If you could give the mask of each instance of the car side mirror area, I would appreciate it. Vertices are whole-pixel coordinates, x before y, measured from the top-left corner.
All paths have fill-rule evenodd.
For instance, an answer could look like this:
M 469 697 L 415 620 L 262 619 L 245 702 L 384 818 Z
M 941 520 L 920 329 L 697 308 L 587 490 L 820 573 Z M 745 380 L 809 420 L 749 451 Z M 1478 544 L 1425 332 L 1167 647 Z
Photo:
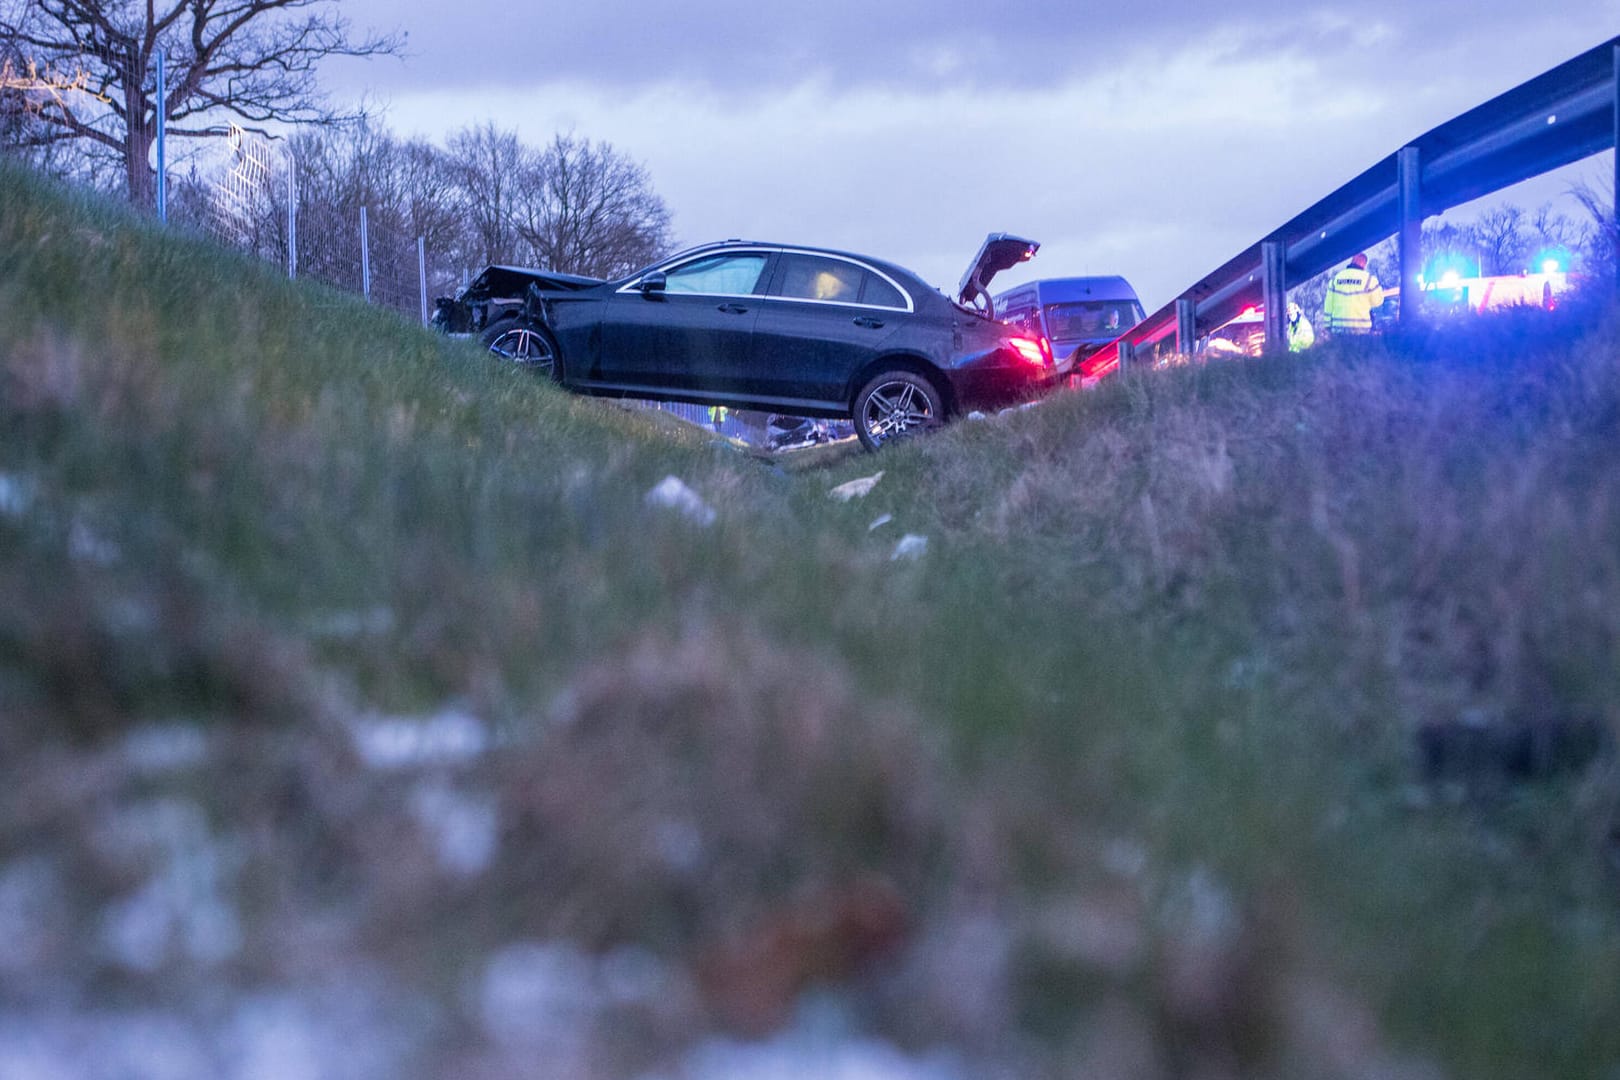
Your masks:
M 644 276 L 638 284 L 637 287 L 644 297 L 650 298 L 665 293 L 667 282 L 666 276 L 663 272 L 654 271 Z

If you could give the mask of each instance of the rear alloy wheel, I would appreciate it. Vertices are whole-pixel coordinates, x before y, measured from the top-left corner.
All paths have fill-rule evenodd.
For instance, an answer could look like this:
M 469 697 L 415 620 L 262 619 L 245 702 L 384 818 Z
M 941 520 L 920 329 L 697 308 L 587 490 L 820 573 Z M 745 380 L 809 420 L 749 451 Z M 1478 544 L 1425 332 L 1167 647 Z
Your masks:
M 938 427 L 944 420 L 943 402 L 938 391 L 928 379 L 909 371 L 891 371 L 879 375 L 867 383 L 855 399 L 853 410 L 854 425 L 859 439 L 868 450 L 875 450 L 893 439 Z
M 549 334 L 543 329 L 519 322 L 501 322 L 489 328 L 484 334 L 482 340 L 489 351 L 516 364 L 532 368 L 553 381 L 561 381 L 561 366 L 557 348 Z

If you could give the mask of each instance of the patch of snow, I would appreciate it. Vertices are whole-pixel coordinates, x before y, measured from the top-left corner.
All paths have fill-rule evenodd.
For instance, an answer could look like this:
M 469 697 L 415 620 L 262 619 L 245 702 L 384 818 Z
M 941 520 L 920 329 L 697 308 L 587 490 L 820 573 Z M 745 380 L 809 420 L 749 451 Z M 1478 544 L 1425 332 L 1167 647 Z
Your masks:
M 897 543 L 891 555 L 891 561 L 906 559 L 914 560 L 919 559 L 927 552 L 928 540 L 926 536 L 908 533 Z
M 1103 866 L 1117 876 L 1128 879 L 1137 879 L 1146 870 L 1148 863 L 1148 853 L 1139 843 L 1125 839 L 1114 839 L 1105 846 L 1102 857 Z
M 313 617 L 305 624 L 310 635 L 320 638 L 338 640 L 348 640 L 385 634 L 394 629 L 395 619 L 393 611 L 384 605 L 364 611 L 339 611 Z
M 432 837 L 440 865 L 449 872 L 464 877 L 474 876 L 486 870 L 495 855 L 498 835 L 498 813 L 492 800 L 465 795 L 442 783 L 424 783 L 411 792 L 410 808 L 419 825 Z
M 801 1006 L 792 1025 L 771 1038 L 754 1042 L 715 1037 L 704 1041 L 691 1050 L 673 1075 L 673 1080 L 966 1080 L 967 1073 L 955 1055 L 941 1050 L 922 1056 L 909 1055 L 887 1041 L 856 1035 L 845 1011 L 834 1002 L 812 994 Z
M 12 517 L 21 517 L 29 511 L 34 500 L 34 486 L 31 481 L 6 473 L 0 473 L 0 514 Z
M 712 525 L 718 515 L 700 496 L 677 477 L 670 475 L 646 493 L 645 500 L 648 505 L 674 510 L 700 526 Z
M 1195 867 L 1169 898 L 1170 914 L 1195 940 L 1203 942 L 1218 942 L 1226 940 L 1236 929 L 1237 913 L 1235 902 L 1230 893 L 1208 868 L 1200 865 Z
M 664 820 L 655 825 L 654 834 L 655 848 L 661 861 L 670 869 L 681 872 L 693 872 L 701 866 L 704 855 L 704 842 L 700 831 L 690 823 L 682 821 Z
M 838 501 L 847 502 L 855 498 L 863 498 L 874 488 L 885 473 L 881 470 L 872 475 L 849 481 L 832 488 L 829 492 L 829 497 Z
M 118 562 L 122 555 L 121 549 L 116 544 L 97 533 L 81 520 L 75 520 L 71 526 L 68 539 L 69 555 L 76 560 L 103 566 L 110 566 Z
M 633 945 L 620 945 L 601 958 L 599 969 L 602 992 L 608 1001 L 617 1006 L 650 1006 L 665 999 L 671 979 L 668 968 L 654 953 L 642 947 Z
M 375 769 L 394 770 L 416 767 L 460 765 L 474 760 L 486 753 L 490 740 L 486 726 L 477 718 L 453 708 L 427 718 L 383 717 L 356 718 L 351 725 L 351 734 L 357 752 L 366 765 Z
M 122 742 L 125 759 L 136 773 L 146 777 L 195 769 L 206 763 L 208 752 L 208 739 L 204 730 L 193 724 L 175 722 L 164 724 L 149 724 L 138 727 L 127 733 Z
M 8 1080 L 356 1080 L 419 1075 L 409 1065 L 423 1041 L 422 1028 L 434 1018 L 424 1009 L 363 977 L 320 988 L 212 998 L 199 1010 L 39 1008 L 0 1011 L 0 1076 Z
M 214 838 L 203 810 L 194 803 L 176 799 L 160 799 L 129 809 L 100 825 L 97 841 L 104 849 L 115 844 L 115 854 L 134 860 L 149 873 L 143 884 L 101 912 L 99 940 L 110 960 L 132 971 L 149 974 L 176 958 L 209 967 L 231 959 L 241 947 L 242 933 L 236 912 L 227 899 L 228 887 L 241 861 L 239 852 Z
M 494 1041 L 549 1061 L 557 1076 L 585 1076 L 592 1031 L 604 1001 L 596 984 L 596 968 L 588 954 L 567 943 L 523 943 L 504 947 L 487 963 L 478 991 L 478 1017 L 484 1032 Z
M 0 974 L 19 974 L 36 970 L 47 960 L 48 952 L 40 932 L 61 901 L 59 881 L 49 862 L 42 858 L 35 857 L 9 863 L 0 869 Z M 0 1067 L 0 1076 L 11 1075 Z

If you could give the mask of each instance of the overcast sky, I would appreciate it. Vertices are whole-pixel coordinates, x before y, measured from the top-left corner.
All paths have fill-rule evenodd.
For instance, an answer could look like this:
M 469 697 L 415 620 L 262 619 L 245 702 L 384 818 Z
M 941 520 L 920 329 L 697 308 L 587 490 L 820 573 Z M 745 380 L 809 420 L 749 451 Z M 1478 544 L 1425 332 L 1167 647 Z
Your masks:
M 1042 242 L 1037 260 L 999 280 L 1122 272 L 1133 281 L 1150 310 L 1409 139 L 1620 32 L 1620 0 L 1480 0 L 1445 3 L 1326 4 L 1312 0 L 1139 0 L 1101 5 L 1038 0 L 823 0 L 819 3 L 621 0 L 574 0 L 566 4 L 487 0 L 435 4 L 342 0 L 355 27 L 405 32 L 407 56 L 329 68 L 325 80 L 336 97 L 371 96 L 395 132 L 439 142 L 463 126 L 492 122 L 539 146 L 560 130 L 607 142 L 647 167 L 683 245 L 734 236 L 841 247 L 894 260 L 941 286 L 954 286 L 986 232 L 1009 231 Z

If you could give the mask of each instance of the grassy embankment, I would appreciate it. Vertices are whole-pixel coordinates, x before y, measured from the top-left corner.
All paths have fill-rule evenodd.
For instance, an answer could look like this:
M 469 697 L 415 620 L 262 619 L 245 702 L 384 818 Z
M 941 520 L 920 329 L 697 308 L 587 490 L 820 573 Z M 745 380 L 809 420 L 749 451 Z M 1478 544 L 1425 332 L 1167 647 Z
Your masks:
M 118 1015 L 159 1012 L 212 1063 L 231 1056 L 231 1001 L 277 993 L 319 1038 L 324 986 L 377 1005 L 341 1029 L 388 1073 L 542 1075 L 546 1055 L 576 1076 L 701 1069 L 700 1032 L 770 1032 L 828 987 L 860 1033 L 917 1053 L 950 1047 L 943 1075 L 1609 1076 L 1620 1061 L 1620 896 L 1615 870 L 1616 769 L 1584 746 L 1620 730 L 1620 336 L 1613 314 L 1522 314 L 1446 336 L 1324 347 L 1307 356 L 1148 374 L 872 455 L 764 463 L 643 413 L 573 398 L 345 297 L 156 230 L 5 168 L 0 174 L 0 934 L 26 926 L 28 944 L 0 948 L 0 1007 L 69 1058 Z M 500 1019 L 517 968 L 560 956 L 598 982 L 629 966 L 652 991 L 566 997 L 567 1032 Z M 719 513 L 707 528 L 643 500 L 665 474 L 678 475 Z M 867 498 L 834 503 L 827 489 L 882 468 Z M 890 560 L 902 532 L 929 538 L 920 560 Z M 1417 734 L 1441 757 L 1421 768 Z

